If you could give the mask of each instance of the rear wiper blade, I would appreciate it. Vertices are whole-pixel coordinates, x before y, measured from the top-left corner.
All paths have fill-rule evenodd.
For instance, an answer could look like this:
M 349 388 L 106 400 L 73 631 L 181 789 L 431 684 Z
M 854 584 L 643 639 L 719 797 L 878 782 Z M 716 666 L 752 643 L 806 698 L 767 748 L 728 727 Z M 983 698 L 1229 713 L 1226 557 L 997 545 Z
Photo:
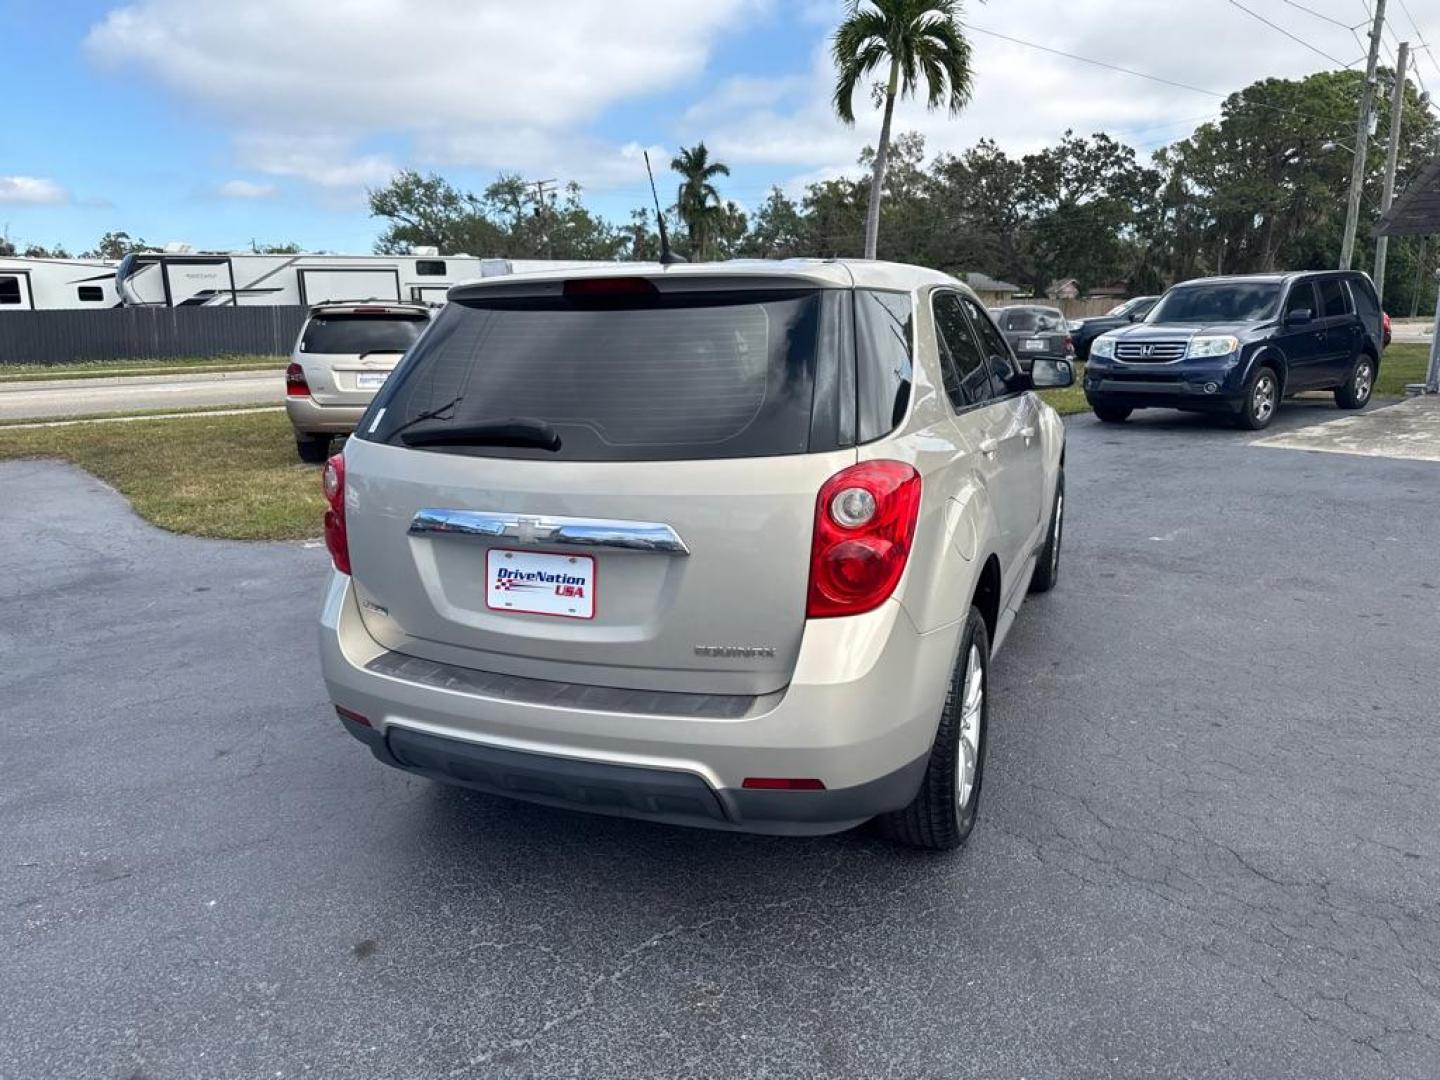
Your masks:
M 362 360 L 369 356 L 381 354 L 402 355 L 406 351 L 403 349 L 396 349 L 389 348 L 385 349 L 375 349 L 366 351 L 359 354 L 357 359 Z
M 452 409 L 464 400 L 464 394 L 455 397 L 441 405 L 421 412 L 398 426 L 386 436 L 386 441 L 390 441 L 397 435 L 425 421 L 435 419 L 441 419 L 440 414 Z
M 519 417 L 475 421 L 459 424 L 448 423 L 409 430 L 402 437 L 406 444 L 412 446 L 452 445 L 471 446 L 502 446 L 536 448 L 554 452 L 561 448 L 561 437 L 552 424 L 543 420 Z

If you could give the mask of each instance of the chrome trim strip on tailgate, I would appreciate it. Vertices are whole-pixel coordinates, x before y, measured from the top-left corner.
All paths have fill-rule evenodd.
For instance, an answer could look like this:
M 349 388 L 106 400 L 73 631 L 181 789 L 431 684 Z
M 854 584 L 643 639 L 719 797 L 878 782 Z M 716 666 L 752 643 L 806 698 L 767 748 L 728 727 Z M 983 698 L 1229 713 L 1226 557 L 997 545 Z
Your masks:
M 494 673 L 444 664 L 395 652 L 385 652 L 365 665 L 367 671 L 412 683 L 454 692 L 540 706 L 637 715 L 669 716 L 717 720 L 736 720 L 774 707 L 784 694 L 740 695 L 611 688 Z
M 658 523 L 567 517 L 536 517 L 499 513 L 427 508 L 416 512 L 407 531 L 411 535 L 448 535 L 486 539 L 501 539 L 524 545 L 600 548 L 654 552 L 687 556 L 690 550 L 672 527 Z

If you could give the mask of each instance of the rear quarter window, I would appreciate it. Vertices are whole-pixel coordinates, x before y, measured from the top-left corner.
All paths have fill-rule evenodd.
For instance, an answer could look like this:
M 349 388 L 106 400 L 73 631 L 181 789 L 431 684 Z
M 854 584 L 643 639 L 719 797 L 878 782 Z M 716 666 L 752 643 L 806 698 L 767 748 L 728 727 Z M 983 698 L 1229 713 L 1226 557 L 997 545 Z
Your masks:
M 552 297 L 469 298 L 452 301 L 437 318 L 432 331 L 393 377 L 372 409 L 381 421 L 367 438 L 404 445 L 402 428 L 435 409 L 442 415 L 422 423 L 473 426 L 516 417 L 545 422 L 561 436 L 558 451 L 517 445 L 453 444 L 425 449 L 482 456 L 590 461 L 674 460 L 785 455 L 809 450 L 823 293 L 807 288 L 654 294 L 585 302 Z
M 913 379 L 913 306 L 909 294 L 857 289 L 854 293 L 858 400 L 858 435 L 860 443 L 873 441 L 894 430 L 903 420 L 908 409 Z

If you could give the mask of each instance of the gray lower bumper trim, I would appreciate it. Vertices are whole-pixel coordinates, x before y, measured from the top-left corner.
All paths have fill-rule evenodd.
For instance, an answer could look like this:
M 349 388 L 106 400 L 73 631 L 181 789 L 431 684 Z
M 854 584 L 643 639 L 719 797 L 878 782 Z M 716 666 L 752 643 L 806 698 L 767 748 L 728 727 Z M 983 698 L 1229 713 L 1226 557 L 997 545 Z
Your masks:
M 770 706 L 782 695 L 728 695 L 623 689 L 515 676 L 449 665 L 388 651 L 365 665 L 368 671 L 423 685 L 502 700 L 604 712 L 718 719 L 737 719 Z
M 572 759 L 503 749 L 396 727 L 384 734 L 346 720 L 343 725 L 383 763 L 435 779 L 513 798 L 564 808 L 712 829 L 794 835 L 820 835 L 849 829 L 876 815 L 905 806 L 913 799 L 926 769 L 926 756 L 870 782 L 847 788 L 819 791 L 713 789 L 698 774 Z

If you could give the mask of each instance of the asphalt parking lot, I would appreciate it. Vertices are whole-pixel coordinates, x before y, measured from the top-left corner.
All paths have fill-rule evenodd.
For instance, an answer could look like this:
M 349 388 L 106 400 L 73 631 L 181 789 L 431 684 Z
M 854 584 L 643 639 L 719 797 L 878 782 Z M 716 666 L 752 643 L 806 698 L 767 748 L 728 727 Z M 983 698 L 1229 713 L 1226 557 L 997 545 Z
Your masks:
M 382 768 L 338 727 L 318 680 L 313 629 L 327 563 L 323 549 L 201 541 L 156 532 L 99 482 L 57 463 L 0 464 L 0 713 L 5 771 L 0 793 L 0 1077 L 425 1077 L 1436 1077 L 1440 1058 L 1440 464 L 1251 446 L 1251 435 L 1163 413 L 1111 430 L 1084 416 L 1069 422 L 1068 533 L 1058 590 L 1029 602 L 996 665 L 990 758 L 979 827 L 963 854 L 939 858 L 895 849 L 865 833 L 802 841 L 703 833 L 550 811 L 443 788 Z M 1277 426 L 1301 427 L 1336 415 L 1324 406 L 1287 408 Z

